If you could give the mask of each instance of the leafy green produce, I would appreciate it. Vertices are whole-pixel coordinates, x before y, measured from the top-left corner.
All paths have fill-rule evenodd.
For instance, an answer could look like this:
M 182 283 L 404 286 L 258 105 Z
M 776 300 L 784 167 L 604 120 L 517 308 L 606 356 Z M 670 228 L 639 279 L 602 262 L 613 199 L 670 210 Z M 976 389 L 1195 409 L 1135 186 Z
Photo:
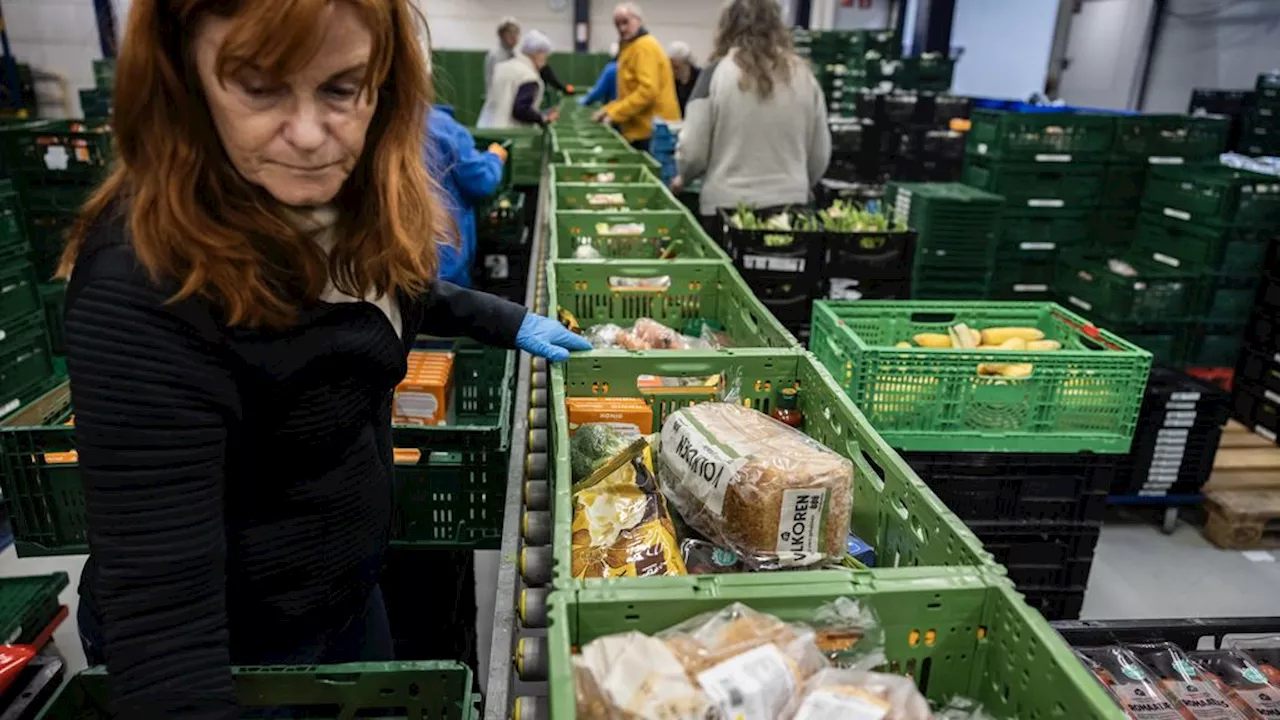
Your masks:
M 730 225 L 736 229 L 780 232 L 816 232 L 823 231 L 839 233 L 904 231 L 908 228 L 901 219 L 891 220 L 885 213 L 866 211 L 851 201 L 837 200 L 829 207 L 815 213 L 811 211 L 799 211 L 778 213 L 762 218 L 752 209 L 741 203 L 729 220 Z M 790 235 L 770 234 L 765 237 L 765 244 L 771 246 L 781 246 L 790 244 L 795 241 Z
M 578 482 L 588 477 L 597 469 L 607 463 L 615 456 L 624 451 L 635 438 L 634 433 L 626 434 L 616 426 L 598 423 L 590 423 L 579 426 L 570 439 L 570 453 L 573 482 Z

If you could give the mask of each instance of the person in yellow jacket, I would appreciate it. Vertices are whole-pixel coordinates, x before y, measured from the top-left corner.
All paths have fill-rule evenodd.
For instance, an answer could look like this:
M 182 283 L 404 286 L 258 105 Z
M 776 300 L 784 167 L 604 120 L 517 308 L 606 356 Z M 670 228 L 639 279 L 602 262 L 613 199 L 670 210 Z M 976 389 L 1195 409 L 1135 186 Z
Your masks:
M 672 66 L 660 42 L 645 30 L 640 9 L 635 3 L 619 4 L 614 13 L 614 24 L 618 31 L 622 47 L 619 54 L 617 76 L 618 98 L 594 114 L 596 121 L 608 121 L 617 126 L 624 137 L 638 150 L 647 151 L 653 132 L 653 120 L 655 116 L 674 123 L 681 119 Z

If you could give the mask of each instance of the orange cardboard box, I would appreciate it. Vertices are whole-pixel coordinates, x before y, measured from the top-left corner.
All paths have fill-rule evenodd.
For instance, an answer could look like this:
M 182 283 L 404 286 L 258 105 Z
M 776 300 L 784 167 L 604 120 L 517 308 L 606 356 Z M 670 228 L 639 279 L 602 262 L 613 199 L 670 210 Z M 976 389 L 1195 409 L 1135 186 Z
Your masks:
M 566 403 L 570 433 L 574 432 L 579 425 L 590 423 L 604 423 L 633 426 L 645 435 L 653 433 L 652 420 L 653 408 L 641 398 L 614 398 L 590 397 L 588 398 L 567 398 Z
M 452 374 L 454 357 L 452 353 L 410 352 L 408 370 L 404 379 L 397 387 L 393 403 L 393 420 L 394 424 L 431 426 L 447 424 L 453 387 Z

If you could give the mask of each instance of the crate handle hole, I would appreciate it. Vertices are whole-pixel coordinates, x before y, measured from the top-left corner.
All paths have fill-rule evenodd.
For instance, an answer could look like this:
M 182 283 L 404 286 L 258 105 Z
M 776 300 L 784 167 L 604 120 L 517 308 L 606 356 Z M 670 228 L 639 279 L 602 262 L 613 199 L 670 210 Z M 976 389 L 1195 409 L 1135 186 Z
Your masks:
M 941 311 L 939 312 L 920 312 L 912 313 L 911 318 L 911 322 L 917 324 L 931 324 L 952 323 L 956 318 L 956 313 Z

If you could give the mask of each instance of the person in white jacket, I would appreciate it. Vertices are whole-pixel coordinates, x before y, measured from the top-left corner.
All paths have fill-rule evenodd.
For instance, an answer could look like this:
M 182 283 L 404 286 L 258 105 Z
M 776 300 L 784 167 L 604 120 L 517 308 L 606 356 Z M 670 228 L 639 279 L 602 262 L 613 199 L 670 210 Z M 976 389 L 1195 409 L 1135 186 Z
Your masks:
M 554 109 L 544 115 L 539 109 L 542 101 L 545 85 L 540 75 L 552 50 L 552 44 L 546 35 L 536 30 L 531 30 L 523 37 L 518 53 L 511 59 L 498 64 L 495 68 L 491 88 L 480 114 L 477 126 L 483 128 L 501 128 L 525 126 L 544 126 L 558 118 L 558 111 Z

